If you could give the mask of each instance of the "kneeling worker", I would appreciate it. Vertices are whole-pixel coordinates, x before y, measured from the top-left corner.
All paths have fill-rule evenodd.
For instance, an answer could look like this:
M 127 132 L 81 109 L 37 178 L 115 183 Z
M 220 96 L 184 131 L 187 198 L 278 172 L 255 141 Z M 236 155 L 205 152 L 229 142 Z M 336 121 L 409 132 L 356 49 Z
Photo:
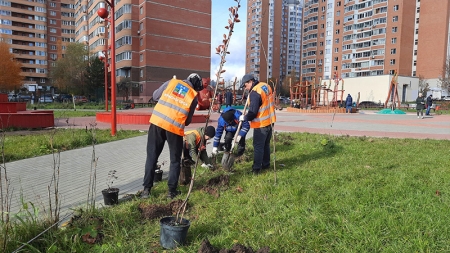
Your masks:
M 231 148 L 234 137 L 238 129 L 239 118 L 243 114 L 238 110 L 234 109 L 231 107 L 226 107 L 218 120 L 218 124 L 216 133 L 214 138 L 212 154 L 214 155 L 217 154 L 221 138 L 224 130 L 226 131 L 225 138 L 225 143 L 224 147 L 226 151 L 231 151 Z M 246 135 L 250 128 L 249 122 L 243 121 L 237 137 L 235 142 L 238 142 L 238 151 L 237 155 L 240 156 L 244 153 L 245 149 L 245 139 Z
M 190 131 L 186 131 L 184 137 L 184 152 L 183 150 L 184 159 L 195 163 L 199 154 L 202 163 L 201 167 L 206 168 L 212 168 L 210 160 L 206 151 L 206 141 L 214 137 L 216 132 L 214 126 L 208 126 L 205 132 L 204 127 L 201 127 Z M 202 135 L 204 135 L 204 142 L 202 146 L 200 146 L 201 138 Z

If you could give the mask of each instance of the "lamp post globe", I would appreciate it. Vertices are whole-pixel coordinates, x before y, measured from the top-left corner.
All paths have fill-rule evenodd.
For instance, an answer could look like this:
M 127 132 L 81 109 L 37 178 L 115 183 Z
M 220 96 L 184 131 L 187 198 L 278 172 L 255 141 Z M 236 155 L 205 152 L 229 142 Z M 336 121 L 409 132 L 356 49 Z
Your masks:
M 102 19 L 106 19 L 107 18 L 109 14 L 106 8 L 99 8 L 97 11 L 98 16 L 102 18 Z

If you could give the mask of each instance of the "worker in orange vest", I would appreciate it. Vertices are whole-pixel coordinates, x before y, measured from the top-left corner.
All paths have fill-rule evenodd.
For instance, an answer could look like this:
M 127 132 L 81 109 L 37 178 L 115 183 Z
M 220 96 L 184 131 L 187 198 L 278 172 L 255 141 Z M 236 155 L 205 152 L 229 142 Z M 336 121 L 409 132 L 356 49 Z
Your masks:
M 167 81 L 156 90 L 153 94 L 153 98 L 157 101 L 150 119 L 151 124 L 148 131 L 147 152 L 147 157 L 145 165 L 145 173 L 143 183 L 144 189 L 140 198 L 148 198 L 153 184 L 158 159 L 164 147 L 166 140 L 170 151 L 170 167 L 168 179 L 168 198 L 172 199 L 182 193 L 177 190 L 179 177 L 181 166 L 181 158 L 183 150 L 183 144 L 184 128 L 190 124 L 198 102 L 197 96 L 197 92 L 203 89 L 202 79 L 197 73 L 193 73 L 188 76 L 186 80 L 179 80 L 175 78 Z
M 206 141 L 214 137 L 216 132 L 214 126 L 208 126 L 205 131 L 205 127 L 200 127 L 194 130 L 188 131 L 185 132 L 184 140 L 185 142 L 184 149 L 183 154 L 184 152 L 184 159 L 190 160 L 190 162 L 195 164 L 195 162 L 199 156 L 202 162 L 201 167 L 206 168 L 213 168 L 213 167 L 207 153 L 206 148 Z M 204 139 L 202 144 L 201 142 L 202 134 Z
M 276 120 L 273 93 L 272 88 L 266 83 L 260 82 L 254 78 L 253 74 L 245 74 L 241 81 L 241 89 L 249 90 L 249 100 L 248 111 L 246 115 L 241 115 L 239 118 L 240 121 L 248 121 L 250 124 L 250 128 L 254 128 L 253 137 L 254 156 L 252 170 L 253 174 L 259 174 L 261 171 L 270 167 L 270 142 L 272 135 L 273 127 Z

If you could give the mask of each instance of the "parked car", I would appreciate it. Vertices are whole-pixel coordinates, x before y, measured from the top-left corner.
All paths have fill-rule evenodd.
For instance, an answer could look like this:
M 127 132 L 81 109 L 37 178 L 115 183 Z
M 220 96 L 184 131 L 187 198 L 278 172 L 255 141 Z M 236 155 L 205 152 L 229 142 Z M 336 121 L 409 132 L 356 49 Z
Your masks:
M 53 96 L 50 94 L 46 94 L 42 95 L 39 99 L 39 102 L 42 103 L 51 103 L 55 100 L 53 100 Z
M 81 102 L 85 103 L 83 102 L 88 102 L 88 99 L 84 96 L 74 96 L 75 103 L 76 102 Z
M 55 100 L 59 102 L 72 102 L 72 95 L 68 94 L 59 94 L 59 95 Z
M 17 101 L 20 102 L 27 102 L 31 100 L 32 98 L 32 96 L 28 94 L 19 93 L 18 95 L 17 93 Z
M 358 108 L 384 108 L 384 105 L 380 103 L 377 103 L 373 101 L 363 101 L 358 104 Z

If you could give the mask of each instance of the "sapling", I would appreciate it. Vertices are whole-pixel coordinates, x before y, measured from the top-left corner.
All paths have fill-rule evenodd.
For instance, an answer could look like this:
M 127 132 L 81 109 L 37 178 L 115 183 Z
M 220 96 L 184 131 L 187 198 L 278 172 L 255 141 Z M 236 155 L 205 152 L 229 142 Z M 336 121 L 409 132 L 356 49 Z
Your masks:
M 116 188 L 113 188 L 113 184 L 116 179 L 118 179 L 118 177 L 116 175 L 117 170 L 110 170 L 107 177 L 106 181 L 107 189 L 108 192 L 112 192 L 115 191 Z
M 216 52 L 221 58 L 219 68 L 216 74 L 217 79 L 216 84 L 220 83 L 221 74 L 227 71 L 223 67 L 226 61 L 226 55 L 230 54 L 228 48 L 235 24 L 240 22 L 239 18 L 238 11 L 240 7 L 240 0 L 234 0 L 237 2 L 237 6 L 229 7 L 229 16 L 228 23 L 224 28 L 228 30 L 228 34 L 223 34 L 222 44 L 215 48 Z M 184 214 L 186 209 L 190 194 L 192 190 L 195 179 L 196 170 L 199 159 L 199 155 L 195 162 L 194 170 L 192 175 L 188 192 L 186 198 L 180 206 L 177 212 L 175 223 L 180 224 L 183 219 Z M 207 128 L 212 110 L 212 106 L 210 105 L 205 125 L 205 129 Z M 214 104 L 218 88 L 219 85 L 216 85 L 212 98 L 211 105 Z M 201 136 L 200 146 L 203 146 L 205 142 L 204 136 Z

